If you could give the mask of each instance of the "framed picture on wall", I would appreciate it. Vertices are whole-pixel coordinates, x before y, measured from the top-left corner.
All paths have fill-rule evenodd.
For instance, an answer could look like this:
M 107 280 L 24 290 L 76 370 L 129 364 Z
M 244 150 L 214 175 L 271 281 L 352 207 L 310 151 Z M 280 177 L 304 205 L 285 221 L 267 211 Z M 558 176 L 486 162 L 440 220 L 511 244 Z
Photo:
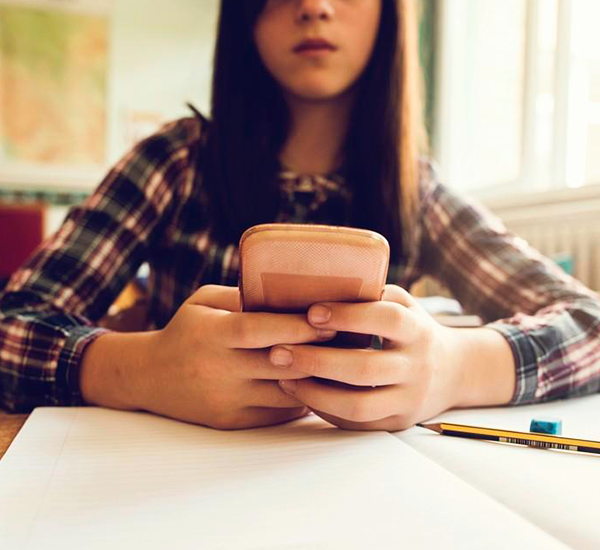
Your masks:
M 111 0 L 0 0 L 0 186 L 84 188 L 96 184 L 106 168 L 108 144 L 108 90 Z

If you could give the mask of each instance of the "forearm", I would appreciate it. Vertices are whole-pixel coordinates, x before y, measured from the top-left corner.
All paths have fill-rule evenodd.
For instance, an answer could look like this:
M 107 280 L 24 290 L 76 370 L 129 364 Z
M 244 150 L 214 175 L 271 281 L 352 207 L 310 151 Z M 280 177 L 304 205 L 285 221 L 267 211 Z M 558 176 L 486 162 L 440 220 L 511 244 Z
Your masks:
M 470 407 L 503 405 L 508 404 L 514 395 L 516 379 L 515 370 L 515 363 L 509 343 L 501 334 L 494 330 L 483 327 L 472 329 L 461 328 L 457 329 L 451 329 L 450 342 L 449 358 L 452 368 L 456 374 L 454 407 L 463 408 Z
M 85 349 L 81 365 L 79 381 L 82 397 L 87 404 L 126 410 L 135 410 L 141 408 L 142 397 L 148 377 L 150 362 L 150 343 L 154 334 L 153 332 L 122 333 L 114 332 L 101 335 Z

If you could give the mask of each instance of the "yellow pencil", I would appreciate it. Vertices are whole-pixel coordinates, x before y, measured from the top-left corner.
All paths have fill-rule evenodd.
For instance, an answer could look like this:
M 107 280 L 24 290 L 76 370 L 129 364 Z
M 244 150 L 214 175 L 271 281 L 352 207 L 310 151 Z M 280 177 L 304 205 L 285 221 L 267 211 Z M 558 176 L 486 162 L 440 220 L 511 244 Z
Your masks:
M 416 425 L 444 435 L 493 441 L 546 449 L 600 454 L 600 442 L 596 441 L 570 438 L 555 435 L 541 434 L 529 432 L 522 432 L 464 425 L 447 423 L 421 424 Z

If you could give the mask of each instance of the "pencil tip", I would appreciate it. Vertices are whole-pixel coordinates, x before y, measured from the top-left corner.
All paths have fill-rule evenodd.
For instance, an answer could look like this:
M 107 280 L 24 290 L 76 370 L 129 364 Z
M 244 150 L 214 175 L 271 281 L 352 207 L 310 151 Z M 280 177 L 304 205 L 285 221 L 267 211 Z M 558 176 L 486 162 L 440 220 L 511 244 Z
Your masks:
M 428 423 L 429 424 L 421 423 L 417 423 L 416 426 L 426 429 L 434 431 L 438 433 L 442 433 L 442 428 L 441 430 L 440 424 L 436 424 Z

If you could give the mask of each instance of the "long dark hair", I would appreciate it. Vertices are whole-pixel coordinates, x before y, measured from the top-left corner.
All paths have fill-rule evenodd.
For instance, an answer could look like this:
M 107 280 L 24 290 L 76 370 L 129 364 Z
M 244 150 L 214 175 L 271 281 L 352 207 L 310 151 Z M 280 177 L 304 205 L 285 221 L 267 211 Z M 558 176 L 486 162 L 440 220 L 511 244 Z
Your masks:
M 278 155 L 288 135 L 289 115 L 279 86 L 263 66 L 253 40 L 253 28 L 267 0 L 222 0 L 214 62 L 211 121 L 206 147 L 199 162 L 203 163 L 204 186 L 208 193 L 214 236 L 221 242 L 236 242 L 246 228 L 254 224 L 273 221 L 278 211 L 280 194 L 277 187 Z M 417 88 L 418 75 L 411 0 L 382 0 L 382 9 L 380 27 L 371 59 L 359 81 L 357 98 L 352 113 L 344 148 L 344 173 L 354 193 L 352 225 L 379 231 L 390 240 L 392 259 L 402 257 L 403 229 L 407 229 L 416 194 L 418 140 L 421 128 Z

